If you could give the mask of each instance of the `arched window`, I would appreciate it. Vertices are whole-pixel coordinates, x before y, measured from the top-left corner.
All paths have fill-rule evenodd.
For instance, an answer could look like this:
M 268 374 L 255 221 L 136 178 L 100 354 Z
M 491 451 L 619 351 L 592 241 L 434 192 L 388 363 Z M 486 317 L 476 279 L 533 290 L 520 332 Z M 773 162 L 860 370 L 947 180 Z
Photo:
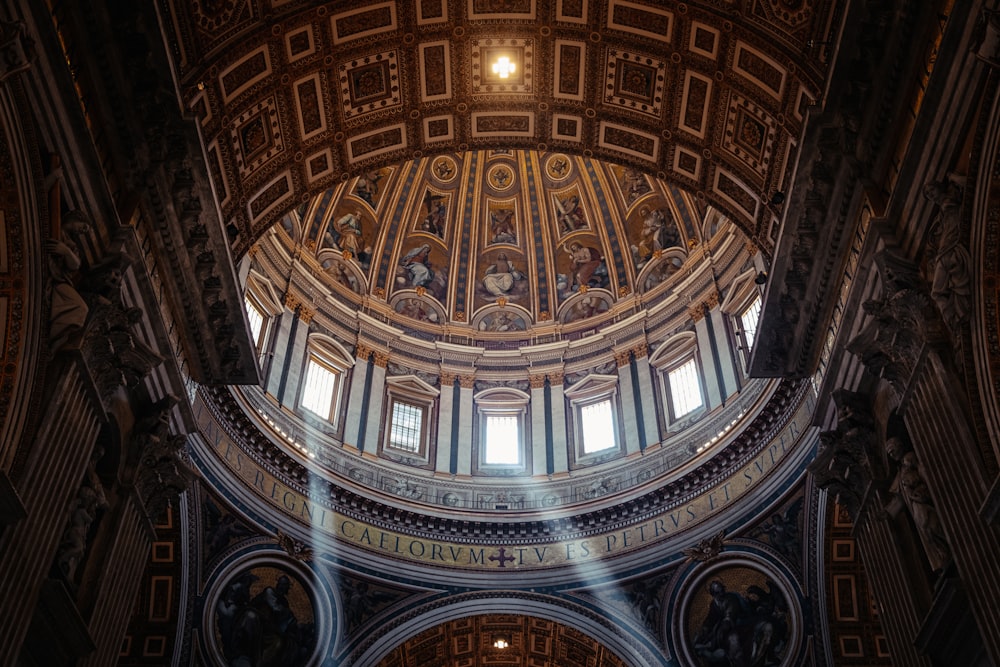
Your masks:
M 693 331 L 678 333 L 663 344 L 650 359 L 650 364 L 656 369 L 669 424 L 690 416 L 705 408 L 706 404 L 702 371 L 698 354 L 697 339 Z
M 500 387 L 485 390 L 473 397 L 478 417 L 478 443 L 479 447 L 478 468 L 509 471 L 526 469 L 528 458 L 526 451 L 527 409 L 530 398 L 528 394 L 513 388 Z
M 266 372 L 268 353 L 273 338 L 274 326 L 282 310 L 280 301 L 269 280 L 252 270 L 248 277 L 246 289 L 244 295 L 244 302 L 250 334 L 256 351 L 256 355 L 262 371 Z
M 386 410 L 383 448 L 386 452 L 418 459 L 428 462 L 431 453 L 429 445 L 434 434 L 432 415 L 439 390 L 414 375 L 388 377 L 386 381 Z
M 751 355 L 757 334 L 762 304 L 760 288 L 754 281 L 757 275 L 754 269 L 750 269 L 739 276 L 735 279 L 729 294 L 720 307 L 722 312 L 728 315 L 733 334 L 734 343 L 742 364 L 742 371 L 745 375 L 748 370 Z
M 338 424 L 346 374 L 353 364 L 353 358 L 335 341 L 325 336 L 314 334 L 309 337 L 305 359 L 304 379 L 300 386 L 298 405 L 304 410 L 307 416 L 311 415 L 329 422 L 335 426 Z
M 620 448 L 618 404 L 618 376 L 591 374 L 564 392 L 570 403 L 576 444 L 576 460 L 584 460 L 591 456 L 608 453 Z

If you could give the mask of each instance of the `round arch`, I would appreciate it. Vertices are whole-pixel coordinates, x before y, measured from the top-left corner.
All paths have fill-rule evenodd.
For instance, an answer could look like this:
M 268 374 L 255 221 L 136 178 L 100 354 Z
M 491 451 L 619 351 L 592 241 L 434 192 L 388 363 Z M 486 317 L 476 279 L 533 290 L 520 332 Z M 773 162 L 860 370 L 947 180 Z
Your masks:
M 658 667 L 668 663 L 669 658 L 653 637 L 629 626 L 623 619 L 618 619 L 611 610 L 605 609 L 599 614 L 581 605 L 562 599 L 527 593 L 520 594 L 483 592 L 451 597 L 418 606 L 397 617 L 392 625 L 382 627 L 378 636 L 371 636 L 366 643 L 358 647 L 346 662 L 357 667 L 376 667 L 398 646 L 407 640 L 435 627 L 455 620 L 484 615 L 508 614 L 507 610 L 516 610 L 516 616 L 538 618 L 571 628 L 586 635 L 612 653 L 618 660 L 633 667 Z

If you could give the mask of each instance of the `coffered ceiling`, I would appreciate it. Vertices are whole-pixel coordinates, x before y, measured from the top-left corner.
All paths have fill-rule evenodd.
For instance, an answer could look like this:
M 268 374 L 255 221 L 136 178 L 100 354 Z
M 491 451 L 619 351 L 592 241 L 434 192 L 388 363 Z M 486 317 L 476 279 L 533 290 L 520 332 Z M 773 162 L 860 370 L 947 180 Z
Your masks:
M 311 2 L 288 0 L 160 0 L 163 20 L 183 103 L 199 118 L 218 201 L 225 218 L 234 224 L 234 248 L 240 254 L 283 214 L 349 177 L 411 159 L 482 148 L 557 151 L 630 166 L 670 182 L 727 213 L 766 254 L 770 252 L 780 207 L 773 194 L 783 190 L 807 108 L 821 96 L 826 69 L 826 34 L 835 23 L 835 4 L 829 0 L 721 0 L 685 3 L 620 0 L 416 0 L 412 2 Z M 505 79 L 491 66 L 502 55 L 516 67 Z

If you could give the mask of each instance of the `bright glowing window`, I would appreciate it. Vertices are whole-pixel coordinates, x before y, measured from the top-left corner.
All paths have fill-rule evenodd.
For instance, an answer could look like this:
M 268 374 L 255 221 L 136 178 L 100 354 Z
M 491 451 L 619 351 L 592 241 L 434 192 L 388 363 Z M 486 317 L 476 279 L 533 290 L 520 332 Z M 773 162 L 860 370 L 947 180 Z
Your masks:
M 688 414 L 703 405 L 703 401 L 697 364 L 693 357 L 668 373 L 668 377 L 674 417 L 676 419 Z
M 609 398 L 580 406 L 580 418 L 583 440 L 583 454 L 589 454 L 611 448 L 616 446 L 612 399 Z
M 305 380 L 300 403 L 302 407 L 327 420 L 332 420 L 335 413 L 338 384 L 340 376 L 338 372 L 320 360 L 314 355 L 310 355 L 307 364 Z
M 758 293 L 752 301 L 739 315 L 739 321 L 745 342 L 747 355 L 752 348 L 755 340 L 761 308 L 761 299 Z
M 487 414 L 485 421 L 485 432 L 486 430 L 484 462 L 489 465 L 520 465 L 520 414 L 510 413 L 512 414 Z
M 394 400 L 392 406 L 392 413 L 390 429 L 389 445 L 394 448 L 409 452 L 418 453 L 421 448 L 421 442 L 424 410 L 422 406 L 415 405 L 398 400 Z
M 265 313 L 249 298 L 245 298 L 245 305 L 250 328 L 256 350 L 261 348 L 262 343 L 262 339 L 266 317 Z

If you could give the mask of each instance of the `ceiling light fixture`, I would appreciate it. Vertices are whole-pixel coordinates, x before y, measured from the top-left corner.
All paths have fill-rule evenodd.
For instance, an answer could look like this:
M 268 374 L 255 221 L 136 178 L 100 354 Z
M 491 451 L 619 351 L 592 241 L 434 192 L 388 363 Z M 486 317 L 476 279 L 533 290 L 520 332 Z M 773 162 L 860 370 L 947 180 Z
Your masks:
M 493 637 L 493 647 L 497 649 L 502 650 L 507 649 L 510 645 L 510 640 L 508 636 L 504 634 L 495 634 Z
M 510 60 L 509 56 L 502 56 L 498 58 L 497 62 L 493 64 L 492 69 L 493 73 L 498 75 L 500 78 L 505 79 L 515 72 L 516 68 L 516 64 Z

